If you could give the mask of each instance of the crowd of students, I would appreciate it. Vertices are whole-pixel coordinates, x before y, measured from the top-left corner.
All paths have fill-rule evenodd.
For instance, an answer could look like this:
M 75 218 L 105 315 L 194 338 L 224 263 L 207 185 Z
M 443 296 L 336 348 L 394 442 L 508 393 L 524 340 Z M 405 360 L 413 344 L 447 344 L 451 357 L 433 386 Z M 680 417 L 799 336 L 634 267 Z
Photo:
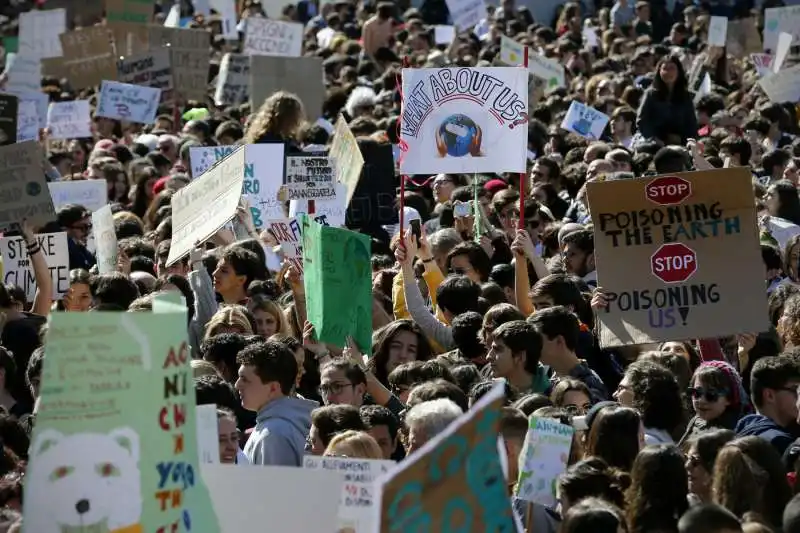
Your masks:
M 90 210 L 80 205 L 63 205 L 48 228 L 22 227 L 38 287 L 31 302 L 19 287 L 0 284 L 0 441 L 0 515 L 6 528 L 19 528 L 25 466 L 44 359 L 47 314 L 61 312 L 148 312 L 157 293 L 176 290 L 186 299 L 197 403 L 218 406 L 220 462 L 240 465 L 301 465 L 304 453 L 402 461 L 464 414 L 498 380 L 506 381 L 501 430 L 509 465 L 509 497 L 530 531 L 576 533 L 658 533 L 800 532 L 799 440 L 800 332 L 800 139 L 796 102 L 770 102 L 759 87 L 753 62 L 704 43 L 711 15 L 750 17 L 748 2 L 613 2 L 565 3 L 555 21 L 535 21 L 527 9 L 505 0 L 472 32 L 459 32 L 450 44 L 435 45 L 433 25 L 448 22 L 444 1 L 426 0 L 418 6 L 339 0 L 319 6 L 305 0 L 285 7 L 280 18 L 305 23 L 304 54 L 324 57 L 325 120 L 344 115 L 359 144 L 396 143 L 401 99 L 397 81 L 402 58 L 412 67 L 497 65 L 501 34 L 565 65 L 567 86 L 550 88 L 531 107 L 528 129 L 530 160 L 525 197 L 520 200 L 518 175 L 440 175 L 407 183 L 404 200 L 406 228 L 366 224 L 355 229 L 372 237 L 373 345 L 364 347 L 345 337 L 336 345 L 319 344 L 307 319 L 302 275 L 285 262 L 277 272 L 267 268 L 267 259 L 279 253 L 274 235 L 257 229 L 247 209 L 241 209 L 233 223 L 169 267 L 172 195 L 190 181 L 190 147 L 281 142 L 289 155 L 331 144 L 327 127 L 306 116 L 299 97 L 281 90 L 257 107 L 188 101 L 177 116 L 168 105 L 149 127 L 95 117 L 92 138 L 47 143 L 49 160 L 64 180 L 106 180 L 119 246 L 118 271 L 99 275 L 87 242 L 92 229 Z M 659 344 L 600 349 L 594 312 L 606 305 L 596 272 L 593 235 L 584 184 L 612 176 L 616 179 L 733 166 L 748 166 L 753 172 L 753 204 L 758 211 L 770 330 L 717 339 L 679 339 Z M 512 494 L 530 416 L 553 418 L 576 427 L 567 469 L 557 480 L 559 508 L 534 507 L 531 514 Z M 67 231 L 70 263 L 69 291 L 56 302 L 47 264 L 33 233 Z M 592 142 L 558 128 L 571 100 L 580 100 L 612 117 L 603 138 Z M 241 45 L 222 40 L 216 15 L 190 22 L 212 33 L 210 81 L 217 75 L 220 55 Z M 96 95 L 72 89 L 68 80 L 43 78 L 42 89 L 53 102 Z M 489 219 L 477 239 L 472 216 L 456 216 L 455 205 L 473 201 L 477 181 L 479 202 Z M 246 0 L 241 18 L 264 15 L 258 0 Z M 707 72 L 713 84 L 709 93 L 695 99 L 695 92 Z M 596 47 L 586 43 L 585 22 L 600 36 Z M 418 237 L 407 227 L 417 218 L 424 229 Z

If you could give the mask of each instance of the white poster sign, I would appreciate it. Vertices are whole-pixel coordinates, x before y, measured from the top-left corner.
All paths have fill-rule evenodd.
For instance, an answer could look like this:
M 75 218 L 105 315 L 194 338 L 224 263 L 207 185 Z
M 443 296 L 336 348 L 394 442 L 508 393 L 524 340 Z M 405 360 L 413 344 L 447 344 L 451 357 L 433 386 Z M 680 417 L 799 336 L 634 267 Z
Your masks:
M 303 25 L 298 23 L 292 23 L 258 17 L 248 17 L 246 21 L 245 39 L 243 49 L 244 55 L 261 55 L 276 56 L 299 57 L 302 51 Z
M 453 42 L 456 36 L 456 29 L 454 26 L 446 25 L 436 25 L 434 27 L 435 43 L 438 45 L 447 45 Z
M 326 156 L 287 157 L 286 179 L 285 183 L 289 193 L 289 200 L 296 200 L 300 199 L 307 200 L 328 199 L 336 197 L 335 182 L 335 173 L 334 164 L 331 158 Z
M 546 81 L 546 85 L 547 89 L 557 88 L 566 86 L 565 77 L 565 71 L 563 65 L 552 59 L 536 53 L 529 53 L 529 70 L 533 75 Z
M 239 40 L 239 36 L 237 28 L 237 14 L 235 0 L 209 0 L 210 7 L 216 10 L 220 17 L 223 38 L 227 40 Z
M 722 47 L 726 46 L 728 20 L 727 17 L 721 16 L 710 16 L 707 40 L 708 44 L 712 46 Z
M 597 140 L 601 137 L 602 133 L 609 121 L 609 117 L 597 110 L 582 103 L 573 100 L 563 121 L 560 127 L 566 130 L 588 139 Z
M 296 217 L 277 220 L 270 220 L 268 223 L 268 228 L 280 245 L 281 249 L 281 254 L 284 259 L 292 263 L 299 272 L 303 273 L 302 252 L 302 242 L 301 227 Z
M 33 302 L 36 290 L 36 284 L 32 264 L 27 252 L 27 247 L 22 236 L 0 238 L 0 251 L 3 261 L 3 283 L 20 286 L 25 292 L 28 302 Z M 35 235 L 48 264 L 51 275 L 54 299 L 62 299 L 69 288 L 69 256 L 66 232 Z
M 8 53 L 6 59 L 6 66 L 5 71 L 7 78 L 5 89 L 10 92 L 15 91 L 25 91 L 40 92 L 42 79 L 41 68 L 41 61 L 38 57 L 32 56 L 23 56 L 16 53 Z
M 108 187 L 107 182 L 103 179 L 95 179 L 93 180 L 84 180 L 49 182 L 48 184 L 54 207 L 56 211 L 68 204 L 75 204 L 80 205 L 93 212 L 105 206 L 108 202 Z
M 235 105 L 243 103 L 247 101 L 249 97 L 250 57 L 243 54 L 233 54 L 229 53 L 224 55 L 221 61 L 219 73 L 217 77 L 214 98 L 216 105 Z
M 73 101 L 53 102 L 49 105 L 47 117 L 47 126 L 49 130 L 49 139 L 92 138 L 91 128 L 92 122 L 90 114 L 90 104 L 88 100 L 75 100 Z
M 777 73 L 781 68 L 785 60 L 789 53 L 793 40 L 793 36 L 791 33 L 781 32 L 778 39 L 778 43 L 774 58 L 773 67 L 773 71 Z
M 17 142 L 22 142 L 32 140 L 39 140 L 39 120 L 35 103 L 29 100 L 21 100 L 18 102 L 17 125 Z
M 487 12 L 484 0 L 446 0 L 446 4 L 448 8 L 453 23 L 460 31 L 471 30 L 483 20 L 487 18 Z
M 791 67 L 765 77 L 760 79 L 758 83 L 773 103 L 795 103 L 800 102 L 800 63 Z
M 336 227 L 344 227 L 346 222 L 347 202 L 347 186 L 342 183 L 336 183 L 335 187 L 336 191 L 336 197 L 329 200 L 315 200 L 315 209 L 313 215 L 315 222 L 325 225 Z M 291 200 L 289 207 L 289 217 L 296 217 L 302 214 L 309 214 L 308 204 L 308 200 Z
M 101 274 L 113 272 L 116 270 L 118 254 L 118 245 L 115 230 L 113 216 L 110 205 L 106 205 L 92 213 L 92 229 L 96 245 L 96 252 L 98 268 Z
M 33 57 L 41 59 L 61 57 L 63 53 L 59 35 L 66 31 L 66 9 L 60 8 L 47 10 L 33 10 L 21 13 L 19 17 L 19 36 L 18 49 L 20 54 L 29 57 Z
M 501 34 L 500 62 L 510 66 L 519 66 L 524 65 L 525 46 L 510 38 Z
M 754 53 L 749 55 L 754 65 L 759 77 L 763 77 L 773 72 L 772 67 L 774 60 L 774 56 L 766 53 Z
M 763 46 L 765 51 L 770 51 L 775 54 L 777 47 L 780 33 L 784 32 L 792 34 L 794 42 L 800 42 L 800 5 L 792 5 L 794 6 L 769 8 L 764 10 Z
M 35 106 L 38 123 L 38 127 L 42 129 L 46 127 L 47 121 L 47 114 L 49 103 L 49 96 L 41 92 L 27 91 L 17 91 L 9 90 L 8 92 L 18 97 L 20 106 L 26 102 L 32 102 Z
M 196 424 L 199 460 L 200 464 L 216 464 L 220 463 L 219 438 L 217 408 L 214 404 L 196 405 Z
M 95 116 L 105 117 L 143 124 L 153 124 L 157 112 L 161 94 L 160 89 L 104 80 L 101 86 L 101 92 Z
M 528 73 L 524 69 L 497 67 L 477 68 L 402 69 L 404 99 L 400 130 L 401 138 L 407 149 L 401 164 L 401 172 L 406 175 L 445 173 L 506 172 L 526 172 L 528 89 Z

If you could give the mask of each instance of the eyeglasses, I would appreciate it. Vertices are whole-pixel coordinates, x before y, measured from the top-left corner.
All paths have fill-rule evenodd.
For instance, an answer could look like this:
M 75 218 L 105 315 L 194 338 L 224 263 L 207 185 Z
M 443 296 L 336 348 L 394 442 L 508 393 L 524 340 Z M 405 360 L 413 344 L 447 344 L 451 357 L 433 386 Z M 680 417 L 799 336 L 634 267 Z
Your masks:
M 711 403 L 715 402 L 721 398 L 727 396 L 728 392 L 726 389 L 718 389 L 698 387 L 690 387 L 688 390 L 688 394 L 694 399 L 704 399 Z
M 321 384 L 318 389 L 321 396 L 339 395 L 344 391 L 346 387 L 354 387 L 354 383 L 331 383 L 329 384 Z
M 591 404 L 585 404 L 580 406 L 572 404 L 564 406 L 564 410 L 571 416 L 578 416 L 585 415 L 591 407 Z

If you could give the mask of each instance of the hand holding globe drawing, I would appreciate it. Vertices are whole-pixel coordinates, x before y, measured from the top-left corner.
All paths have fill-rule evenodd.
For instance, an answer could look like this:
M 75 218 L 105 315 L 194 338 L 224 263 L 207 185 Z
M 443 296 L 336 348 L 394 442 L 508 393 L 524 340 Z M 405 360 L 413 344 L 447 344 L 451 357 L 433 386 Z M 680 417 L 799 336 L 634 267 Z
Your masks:
M 447 117 L 435 131 L 435 137 L 437 152 L 440 157 L 450 156 L 455 157 L 462 157 L 468 154 L 474 157 L 481 157 L 482 129 L 468 116 L 461 114 L 455 114 Z

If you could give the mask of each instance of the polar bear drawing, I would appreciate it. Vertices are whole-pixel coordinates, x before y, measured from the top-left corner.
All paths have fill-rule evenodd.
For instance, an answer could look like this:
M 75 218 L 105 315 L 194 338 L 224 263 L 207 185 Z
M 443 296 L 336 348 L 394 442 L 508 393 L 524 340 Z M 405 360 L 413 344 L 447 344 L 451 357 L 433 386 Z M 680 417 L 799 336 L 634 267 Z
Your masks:
M 66 435 L 49 428 L 38 434 L 31 448 L 27 491 L 37 503 L 35 510 L 25 516 L 25 531 L 39 533 L 141 533 L 140 521 L 142 512 L 141 477 L 139 466 L 139 438 L 137 433 L 129 427 L 121 427 L 106 433 L 80 433 Z

